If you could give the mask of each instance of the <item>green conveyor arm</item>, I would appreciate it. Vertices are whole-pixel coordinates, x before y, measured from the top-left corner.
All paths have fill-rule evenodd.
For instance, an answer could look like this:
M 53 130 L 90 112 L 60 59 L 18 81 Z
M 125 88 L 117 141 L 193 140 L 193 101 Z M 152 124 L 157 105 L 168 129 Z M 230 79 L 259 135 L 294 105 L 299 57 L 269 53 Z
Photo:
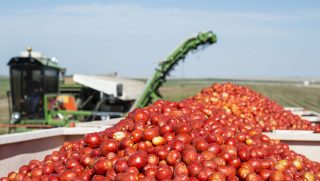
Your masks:
M 131 110 L 136 108 L 148 106 L 147 105 L 152 102 L 162 97 L 158 91 L 160 87 L 165 81 L 167 76 L 171 70 L 173 70 L 174 66 L 178 64 L 179 61 L 185 58 L 189 51 L 195 50 L 201 46 L 210 45 L 216 43 L 217 39 L 215 34 L 210 31 L 202 33 L 201 31 L 197 36 L 190 38 L 186 40 L 177 48 L 163 61 L 159 63 L 156 69 L 154 74 L 147 82 L 144 90 L 140 97 L 136 100 L 131 108 Z

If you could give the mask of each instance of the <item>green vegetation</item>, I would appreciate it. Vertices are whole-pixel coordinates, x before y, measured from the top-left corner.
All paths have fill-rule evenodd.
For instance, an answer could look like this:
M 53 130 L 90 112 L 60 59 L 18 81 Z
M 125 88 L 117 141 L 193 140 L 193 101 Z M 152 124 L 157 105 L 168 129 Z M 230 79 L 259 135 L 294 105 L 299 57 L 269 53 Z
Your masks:
M 9 117 L 8 108 L 8 104 L 7 96 L 6 94 L 9 89 L 9 81 L 8 77 L 1 77 L 0 75 L 0 123 L 8 123 Z M 0 128 L 0 135 L 2 134 L 6 134 L 8 129 L 6 128 Z
M 205 87 L 207 87 L 211 85 L 212 83 L 212 81 L 200 80 L 169 80 L 160 88 L 160 92 L 165 100 L 178 101 L 185 98 L 192 96 L 199 92 Z
M 285 84 L 283 85 L 279 84 L 275 84 L 267 85 L 269 84 L 261 85 L 256 84 L 252 85 L 246 85 L 259 92 L 265 95 L 271 99 L 274 100 L 280 104 L 284 106 L 295 107 L 303 107 L 307 109 L 315 111 L 320 112 L 320 87 L 306 87 L 299 85 L 295 85 Z
M 0 75 L 0 98 L 2 98 L 6 97 L 6 94 L 9 89 L 9 85 L 10 86 L 8 77 L 1 77 Z
M 320 112 L 320 87 L 316 85 L 317 86 L 302 86 L 302 83 L 292 82 L 270 82 L 262 81 L 264 82 L 250 81 L 230 81 L 236 84 L 247 86 L 260 93 L 266 96 L 284 106 L 301 107 L 311 110 L 315 111 Z M 209 86 L 213 83 L 217 83 L 226 82 L 222 80 L 213 79 L 211 80 L 168 80 L 160 90 L 162 94 L 164 99 L 173 101 L 177 101 L 194 95 L 200 91 L 201 89 Z

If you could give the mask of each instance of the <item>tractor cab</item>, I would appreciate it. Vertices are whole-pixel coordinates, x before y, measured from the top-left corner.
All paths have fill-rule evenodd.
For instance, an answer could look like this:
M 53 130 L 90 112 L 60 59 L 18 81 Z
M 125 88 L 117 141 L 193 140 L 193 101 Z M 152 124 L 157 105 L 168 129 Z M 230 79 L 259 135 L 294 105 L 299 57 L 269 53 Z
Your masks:
M 59 74 L 65 70 L 58 66 L 56 58 L 48 58 L 44 57 L 41 53 L 36 52 L 32 52 L 32 48 L 28 48 L 27 51 L 21 52 L 20 56 L 15 57 L 11 58 L 7 65 L 10 67 L 10 83 L 11 89 L 9 98 L 11 99 L 11 106 L 10 110 L 11 116 L 10 122 L 14 124 L 18 122 L 22 119 L 44 119 L 43 101 L 44 95 L 50 93 L 58 93 L 59 89 Z

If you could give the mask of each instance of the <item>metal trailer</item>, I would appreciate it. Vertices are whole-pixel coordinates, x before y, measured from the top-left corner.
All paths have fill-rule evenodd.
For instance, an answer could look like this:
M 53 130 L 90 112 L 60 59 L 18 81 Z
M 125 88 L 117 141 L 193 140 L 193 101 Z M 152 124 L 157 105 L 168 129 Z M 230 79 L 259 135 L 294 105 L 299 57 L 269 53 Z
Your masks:
M 66 127 L 41 130 L 5 135 L 0 136 L 0 177 L 4 176 L 10 172 L 18 169 L 20 165 L 26 164 L 33 159 L 43 160 L 46 155 L 59 148 L 65 141 L 69 141 L 81 139 L 87 133 L 102 131 L 107 128 L 112 126 L 118 122 L 120 118 L 112 119 L 108 121 L 96 121 L 85 123 L 77 123 L 75 128 L 66 128 Z M 320 162 L 320 134 L 315 134 L 309 131 L 278 131 L 278 130 L 271 133 L 264 133 L 272 139 L 276 139 L 288 144 L 292 150 L 304 155 L 311 160 Z

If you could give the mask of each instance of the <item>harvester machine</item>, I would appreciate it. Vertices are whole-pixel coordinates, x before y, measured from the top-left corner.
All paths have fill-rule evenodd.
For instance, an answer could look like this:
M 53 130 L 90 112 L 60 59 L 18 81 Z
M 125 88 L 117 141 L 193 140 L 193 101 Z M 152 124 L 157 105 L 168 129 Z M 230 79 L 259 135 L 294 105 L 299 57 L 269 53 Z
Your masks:
M 159 88 L 165 81 L 171 70 L 177 65 L 179 61 L 183 60 L 189 52 L 197 49 L 202 46 L 210 45 L 216 42 L 216 35 L 210 31 L 208 32 L 200 33 L 195 36 L 188 39 L 175 49 L 164 61 L 160 62 L 156 68 L 154 75 L 144 84 L 143 82 L 127 78 L 122 78 L 115 76 L 83 75 L 73 75 L 73 86 L 62 83 L 60 75 L 64 76 L 65 69 L 60 67 L 55 58 L 47 58 L 38 53 L 33 52 L 31 48 L 21 54 L 21 56 L 11 58 L 8 64 L 10 67 L 10 84 L 11 90 L 8 95 L 9 103 L 9 111 L 11 116 L 9 124 L 4 125 L 13 129 L 20 128 L 46 128 L 69 125 L 70 122 L 98 120 L 124 116 L 127 112 L 136 108 L 146 106 L 150 103 L 160 98 Z

